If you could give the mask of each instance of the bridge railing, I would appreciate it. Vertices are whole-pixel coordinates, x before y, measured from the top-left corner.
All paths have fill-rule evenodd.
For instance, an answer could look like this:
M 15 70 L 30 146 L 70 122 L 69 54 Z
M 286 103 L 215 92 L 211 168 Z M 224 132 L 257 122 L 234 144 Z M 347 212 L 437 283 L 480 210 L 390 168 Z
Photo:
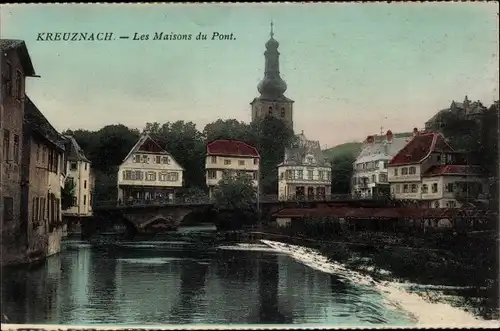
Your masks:
M 370 200 L 377 200 L 386 199 L 388 196 L 380 195 L 374 195 L 367 197 L 356 196 L 351 194 L 334 194 L 330 195 L 306 195 L 302 196 L 298 195 L 283 196 L 273 195 L 262 195 L 258 198 L 261 203 L 282 202 L 289 202 L 293 201 L 302 202 L 325 201 L 347 201 Z
M 148 206 L 181 205 L 201 205 L 213 203 L 212 202 L 207 195 L 206 197 L 185 197 L 170 199 L 155 199 L 151 200 L 143 199 L 137 199 L 121 201 L 120 200 L 96 201 L 93 208 L 105 208 L 121 206 Z
M 105 201 L 96 201 L 94 204 L 94 208 L 107 208 L 121 206 L 144 206 L 185 205 L 202 205 L 215 203 L 215 199 L 211 199 L 207 196 L 198 196 L 194 197 L 176 197 L 173 199 L 157 199 L 153 200 L 137 199 L 126 201 L 119 201 L 115 200 Z M 354 196 L 350 194 L 333 194 L 331 195 L 312 195 L 300 196 L 292 195 L 288 196 L 268 195 L 260 195 L 258 199 L 259 203 L 294 202 L 332 201 L 346 201 L 369 200 L 375 200 L 385 198 L 385 196 L 378 196 L 364 197 Z

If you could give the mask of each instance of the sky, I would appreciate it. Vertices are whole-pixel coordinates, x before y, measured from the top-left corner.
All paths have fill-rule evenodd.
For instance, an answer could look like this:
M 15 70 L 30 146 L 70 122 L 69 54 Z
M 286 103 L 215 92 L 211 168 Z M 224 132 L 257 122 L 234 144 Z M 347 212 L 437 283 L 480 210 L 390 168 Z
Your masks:
M 308 139 L 319 140 L 324 148 L 347 142 L 363 140 L 366 136 L 390 129 L 394 132 L 404 132 L 423 127 L 426 120 L 439 110 L 448 107 L 452 100 L 462 101 L 467 94 L 470 100 L 481 100 L 487 107 L 498 98 L 498 6 L 495 2 L 445 3 L 406 3 L 256 4 L 48 4 L 29 4 L 2 5 L 0 9 L 0 38 L 25 40 L 38 78 L 28 78 L 26 92 L 57 130 L 80 129 L 96 130 L 112 123 L 142 129 L 146 122 L 194 121 L 200 131 L 208 123 L 221 119 L 251 120 L 250 102 L 259 95 L 256 87 L 264 74 L 264 46 L 269 37 L 271 19 L 274 23 L 274 38 L 280 42 L 280 72 L 288 87 L 285 95 L 294 101 L 294 127 L 296 134 L 303 130 Z M 40 32 L 113 32 L 114 41 L 36 41 Z M 155 32 L 190 34 L 206 33 L 210 39 L 214 32 L 234 35 L 235 40 L 151 40 Z M 150 34 L 150 40 L 132 40 L 135 33 Z M 129 39 L 118 39 L 128 34 Z

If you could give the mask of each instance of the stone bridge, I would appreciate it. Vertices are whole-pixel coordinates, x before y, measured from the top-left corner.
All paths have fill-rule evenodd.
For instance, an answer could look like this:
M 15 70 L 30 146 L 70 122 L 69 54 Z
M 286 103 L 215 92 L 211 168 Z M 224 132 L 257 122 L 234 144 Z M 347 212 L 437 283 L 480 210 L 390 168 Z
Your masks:
M 119 204 L 115 201 L 97 204 L 93 207 L 94 217 L 83 220 L 81 224 L 82 234 L 91 235 L 96 232 L 105 231 L 117 224 L 122 224 L 126 226 L 129 233 L 144 233 L 177 228 L 184 223 L 188 215 L 195 213 L 206 220 L 211 220 L 215 219 L 214 203 L 206 199 L 194 201 L 144 201 L 127 204 Z M 269 219 L 280 210 L 293 208 L 310 209 L 350 208 L 369 207 L 371 208 L 387 206 L 387 201 L 382 199 L 354 199 L 345 195 L 339 195 L 318 198 L 290 199 L 279 199 L 275 196 L 262 196 L 255 208 L 259 209 L 261 219 Z
M 127 232 L 131 234 L 144 233 L 166 230 L 174 230 L 180 226 L 190 214 L 196 213 L 210 219 L 213 213 L 213 204 L 177 205 L 167 204 L 165 205 L 143 205 L 121 206 L 113 208 L 98 208 L 94 210 L 94 215 L 81 221 L 81 227 L 82 235 L 86 236 L 90 236 L 95 233 L 105 231 L 110 229 L 115 225 L 123 225 L 127 228 Z

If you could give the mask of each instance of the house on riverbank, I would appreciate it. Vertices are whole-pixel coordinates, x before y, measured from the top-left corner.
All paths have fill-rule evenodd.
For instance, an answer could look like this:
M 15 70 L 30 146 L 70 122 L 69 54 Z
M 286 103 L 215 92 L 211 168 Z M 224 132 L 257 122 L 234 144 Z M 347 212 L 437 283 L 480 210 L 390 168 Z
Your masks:
M 94 176 L 91 167 L 91 163 L 73 136 L 65 135 L 64 138 L 64 143 L 66 151 L 65 156 L 66 161 L 64 164 L 67 174 L 66 181 L 68 181 L 67 185 L 73 189 L 74 193 L 73 199 L 70 207 L 62 212 L 64 216 L 74 218 L 88 217 L 92 216 L 92 195 L 94 184 Z
M 419 206 L 426 208 L 456 208 L 473 201 L 486 201 L 488 192 L 488 182 L 480 166 L 466 164 L 464 154 L 455 152 L 442 135 L 437 132 L 424 132 L 416 134 L 411 141 L 392 158 L 388 165 L 389 180 L 391 187 L 391 193 L 395 199 L 416 201 Z
M 124 203 L 139 200 L 166 200 L 173 201 L 178 190 L 183 187 L 183 178 L 184 168 L 174 159 L 172 155 L 148 134 L 144 133 L 139 139 L 127 155 L 119 167 L 117 184 L 118 186 L 118 200 Z
M 206 149 L 206 159 L 205 163 L 206 179 L 206 184 L 209 190 L 209 197 L 212 198 L 214 194 L 214 191 L 224 174 L 228 174 L 245 173 L 252 178 L 254 188 L 259 188 L 260 156 L 256 148 L 242 141 L 234 140 L 218 139 L 207 144 Z
M 319 141 L 312 141 L 307 139 L 303 132 L 296 136 L 296 141 L 289 147 L 285 149 L 283 162 L 278 165 L 278 199 L 283 200 L 296 197 L 317 197 L 319 198 L 331 195 L 331 166 L 327 159 L 325 158 L 321 149 Z
M 356 197 L 369 198 L 378 195 L 390 195 L 390 185 L 388 179 L 388 171 L 387 167 L 389 162 L 407 143 L 412 137 L 394 136 L 391 130 L 388 130 L 384 139 L 377 139 L 372 135 L 368 136 L 361 151 L 358 155 L 353 165 L 353 174 L 351 178 L 351 194 Z
M 28 184 L 21 182 L 21 165 L 23 149 L 23 123 L 25 103 L 24 104 L 26 81 L 26 77 L 37 77 L 25 42 L 21 40 L 5 39 L 0 39 L 1 63 L 1 79 L 0 130 L 0 200 L 1 222 L 0 226 L 2 239 L 1 246 L 2 256 L 1 263 L 5 264 L 23 254 L 28 241 L 26 220 L 21 219 L 21 192 L 23 187 Z
M 23 189 L 21 211 L 23 222 L 27 224 L 26 232 L 28 240 L 28 253 L 49 256 L 59 252 L 64 232 L 61 211 L 61 192 L 63 183 L 61 179 L 66 173 L 63 163 L 65 150 L 61 135 L 50 123 L 27 95 L 25 101 L 25 110 L 23 134 L 22 175 Z

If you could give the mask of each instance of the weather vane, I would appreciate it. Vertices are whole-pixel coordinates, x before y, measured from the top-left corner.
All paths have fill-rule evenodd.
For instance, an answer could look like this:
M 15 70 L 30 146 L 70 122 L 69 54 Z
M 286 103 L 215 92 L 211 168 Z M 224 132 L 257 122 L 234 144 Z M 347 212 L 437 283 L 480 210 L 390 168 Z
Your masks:
M 274 35 L 273 28 L 273 24 L 274 26 L 273 21 L 271 18 L 271 23 L 270 24 L 271 30 L 270 35 L 272 39 Z

